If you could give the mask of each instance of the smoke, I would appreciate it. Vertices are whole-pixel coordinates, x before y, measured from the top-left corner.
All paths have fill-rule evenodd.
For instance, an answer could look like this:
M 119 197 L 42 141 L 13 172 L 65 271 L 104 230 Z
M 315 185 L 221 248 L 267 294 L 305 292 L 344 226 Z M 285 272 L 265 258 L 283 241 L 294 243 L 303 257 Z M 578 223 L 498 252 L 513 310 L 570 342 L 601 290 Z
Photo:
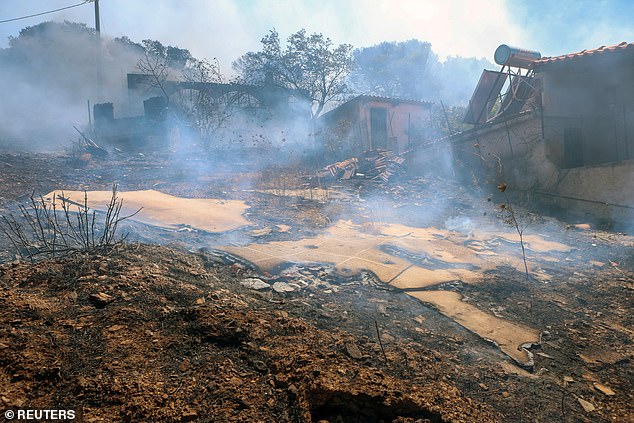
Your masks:
M 88 100 L 92 103 L 108 100 L 121 101 L 126 95 L 122 75 L 134 69 L 139 57 L 121 44 L 109 39 L 103 39 L 99 55 L 94 30 L 80 24 L 67 22 L 61 23 L 45 22 L 36 26 L 24 28 L 18 37 L 12 38 L 9 48 L 0 50 L 0 89 L 3 94 L 3 100 L 0 104 L 0 145 L 15 147 L 25 150 L 58 150 L 76 136 L 72 124 L 86 125 L 88 121 Z M 99 76 L 97 66 L 99 62 L 101 70 Z

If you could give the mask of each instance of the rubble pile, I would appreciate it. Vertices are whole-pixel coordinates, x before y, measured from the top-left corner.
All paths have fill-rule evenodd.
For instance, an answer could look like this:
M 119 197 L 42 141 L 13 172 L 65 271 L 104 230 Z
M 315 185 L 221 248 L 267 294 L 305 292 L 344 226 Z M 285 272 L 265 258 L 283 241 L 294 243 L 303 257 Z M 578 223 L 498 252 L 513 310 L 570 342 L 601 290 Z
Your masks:
M 354 178 L 364 178 L 386 182 L 392 178 L 403 173 L 406 153 L 398 155 L 388 150 L 380 149 L 366 151 L 358 157 L 349 158 L 343 161 L 328 165 L 317 175 L 322 178 L 329 176 L 335 179 L 346 180 Z
M 74 154 L 82 157 L 86 155 L 91 156 L 88 159 L 92 158 L 105 159 L 109 154 L 107 150 L 100 146 L 92 139 L 87 135 L 75 126 L 72 126 L 80 136 L 78 142 L 75 146 L 76 151 L 73 152 Z

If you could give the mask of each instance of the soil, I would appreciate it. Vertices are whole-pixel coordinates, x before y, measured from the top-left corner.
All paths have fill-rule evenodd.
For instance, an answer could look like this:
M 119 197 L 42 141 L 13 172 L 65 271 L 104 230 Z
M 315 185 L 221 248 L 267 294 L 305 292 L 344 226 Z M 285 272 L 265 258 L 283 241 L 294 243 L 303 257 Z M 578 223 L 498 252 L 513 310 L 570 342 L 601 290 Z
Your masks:
M 516 262 L 508 266 L 499 263 L 485 270 L 477 284 L 453 280 L 437 286 L 415 288 L 424 297 L 439 291 L 458 294 L 467 305 L 512 323 L 540 330 L 540 343 L 530 349 L 535 365 L 522 369 L 496 346 L 402 289 L 383 283 L 378 276 L 361 268 L 347 275 L 330 264 L 291 263 L 264 270 L 218 249 L 224 245 L 241 246 L 317 238 L 344 217 L 371 233 L 382 223 L 461 230 L 463 225 L 480 229 L 496 223 L 495 199 L 456 183 L 429 178 L 412 178 L 383 185 L 355 181 L 322 187 L 313 198 L 296 171 L 239 172 L 217 171 L 211 174 L 196 166 L 177 166 L 166 156 L 111 157 L 108 161 L 72 161 L 63 155 L 0 154 L 0 214 L 16 213 L 33 192 L 44 195 L 54 190 L 107 190 L 117 182 L 121 191 L 155 190 L 178 197 L 245 201 L 250 227 L 214 234 L 193 228 L 168 230 L 132 221 L 125 227 L 129 240 L 110 254 L 77 254 L 35 263 L 17 260 L 6 239 L 0 239 L 0 370 L 0 398 L 3 409 L 74 409 L 80 421 L 247 421 L 412 422 L 631 421 L 634 417 L 633 330 L 634 244 L 628 235 L 571 228 L 568 223 L 527 212 L 534 245 L 547 234 L 551 241 L 575 247 L 571 252 L 554 252 L 542 257 L 531 251 L 531 278 L 527 279 Z M 514 241 L 499 238 L 494 247 L 517 250 Z M 429 258 L 420 266 L 439 264 Z M 472 243 L 481 242 L 474 229 Z

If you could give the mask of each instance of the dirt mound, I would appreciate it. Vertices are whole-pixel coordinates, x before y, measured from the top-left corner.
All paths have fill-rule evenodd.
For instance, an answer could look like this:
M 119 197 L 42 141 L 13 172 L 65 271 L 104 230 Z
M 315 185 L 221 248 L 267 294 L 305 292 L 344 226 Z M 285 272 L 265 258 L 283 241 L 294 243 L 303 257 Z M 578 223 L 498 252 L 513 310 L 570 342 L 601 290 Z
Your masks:
M 72 257 L 35 264 L 14 262 L 0 267 L 0 392 L 4 408 L 74 409 L 82 421 L 361 421 L 498 421 L 490 407 L 465 397 L 458 388 L 445 381 L 426 381 L 386 365 L 372 342 L 340 329 L 322 330 L 306 319 L 288 313 L 285 298 L 251 291 L 241 286 L 240 267 L 220 265 L 205 257 L 154 246 L 128 246 L 111 256 Z M 410 371 L 422 375 L 434 365 L 434 360 L 421 356 L 412 362 Z M 391 349 L 390 354 L 404 354 L 404 350 Z

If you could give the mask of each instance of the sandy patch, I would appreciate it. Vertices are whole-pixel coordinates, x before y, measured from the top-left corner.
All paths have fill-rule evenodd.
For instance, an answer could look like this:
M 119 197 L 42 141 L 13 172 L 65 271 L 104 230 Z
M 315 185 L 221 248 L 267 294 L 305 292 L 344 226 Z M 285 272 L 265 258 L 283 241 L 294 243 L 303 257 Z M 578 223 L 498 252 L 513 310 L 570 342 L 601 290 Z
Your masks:
M 118 196 L 123 202 L 123 206 L 120 216 L 129 215 L 142 208 L 140 212 L 134 216 L 134 220 L 144 223 L 171 229 L 177 229 L 184 226 L 189 226 L 209 232 L 222 232 L 236 229 L 248 225 L 249 221 L 243 217 L 243 213 L 248 207 L 243 201 L 193 198 L 180 198 L 153 190 L 118 192 Z M 112 191 L 87 191 L 88 207 L 96 210 L 105 211 L 112 195 Z M 49 202 L 57 195 L 62 195 L 74 203 L 83 204 L 85 192 L 81 191 L 54 191 L 44 196 Z
M 525 344 L 537 344 L 539 340 L 539 331 L 519 324 L 504 320 L 482 311 L 473 305 L 463 302 L 460 294 L 450 291 L 422 291 L 409 293 L 414 297 L 435 306 L 442 313 L 481 337 L 495 342 L 502 351 L 520 364 L 526 366 L 532 366 L 532 360 L 527 351 L 520 347 Z
M 516 251 L 501 243 L 500 239 L 520 243 L 513 233 L 476 231 L 469 234 L 432 228 L 417 228 L 396 224 L 371 224 L 372 231 L 364 231 L 365 226 L 356 225 L 349 221 L 339 221 L 318 237 L 292 241 L 221 247 L 225 251 L 243 257 L 262 269 L 269 272 L 286 263 L 325 263 L 333 265 L 342 275 L 353 275 L 363 271 L 371 271 L 383 282 L 402 289 L 409 289 L 408 294 L 422 301 L 433 304 L 439 311 L 480 336 L 496 343 L 503 352 L 522 365 L 529 365 L 531 361 L 528 352 L 520 347 L 528 343 L 538 343 L 539 331 L 494 316 L 462 301 L 458 293 L 446 291 L 416 291 L 446 282 L 457 281 L 476 283 L 482 281 L 484 272 L 500 266 L 511 266 L 524 273 L 524 266 L 519 245 Z M 546 256 L 552 252 L 560 253 L 570 251 L 572 247 L 545 239 L 537 235 L 525 236 L 526 247 L 529 251 L 529 270 L 532 266 L 531 258 Z M 532 271 L 537 278 L 547 279 L 548 275 Z
M 365 270 L 373 271 L 381 281 L 405 289 L 424 288 L 446 282 L 457 280 L 470 283 L 481 280 L 483 272 L 502 265 L 513 267 L 524 273 L 524 267 L 519 246 L 515 252 L 503 246 L 501 251 L 493 251 L 500 238 L 514 242 L 513 234 L 501 232 L 477 232 L 477 236 L 433 228 L 417 228 L 396 224 L 373 224 L 371 233 L 364 231 L 364 227 L 347 221 L 339 221 L 318 237 L 292 241 L 221 247 L 226 251 L 244 258 L 266 271 L 272 271 L 277 267 L 286 263 L 325 263 L 334 265 L 342 274 L 353 274 Z M 550 251 L 558 252 L 569 251 L 569 246 L 546 240 L 536 235 L 526 236 L 529 251 L 547 256 Z

